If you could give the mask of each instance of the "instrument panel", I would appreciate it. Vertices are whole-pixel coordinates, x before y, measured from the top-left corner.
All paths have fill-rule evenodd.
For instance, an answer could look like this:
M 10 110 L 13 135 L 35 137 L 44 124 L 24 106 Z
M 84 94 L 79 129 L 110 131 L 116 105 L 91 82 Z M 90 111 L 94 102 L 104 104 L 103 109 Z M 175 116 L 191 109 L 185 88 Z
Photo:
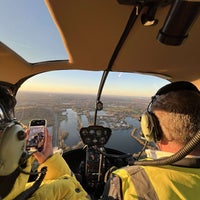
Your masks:
M 82 140 L 85 145 L 92 146 L 104 146 L 108 141 L 111 135 L 111 129 L 106 127 L 100 126 L 90 126 L 88 127 L 84 127 L 80 129 L 80 135 Z

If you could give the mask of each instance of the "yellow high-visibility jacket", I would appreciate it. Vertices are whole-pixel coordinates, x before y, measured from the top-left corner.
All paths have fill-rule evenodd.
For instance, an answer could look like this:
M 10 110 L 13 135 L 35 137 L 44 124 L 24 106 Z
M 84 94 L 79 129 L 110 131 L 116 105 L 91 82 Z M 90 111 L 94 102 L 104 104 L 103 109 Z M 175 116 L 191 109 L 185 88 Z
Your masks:
M 200 183 L 200 158 L 197 156 L 193 156 L 189 155 L 184 159 L 179 162 L 179 166 L 170 165 L 160 166 L 148 166 L 136 165 L 124 167 L 114 171 L 111 177 L 105 186 L 104 192 L 102 196 L 102 200 L 137 200 L 135 199 L 144 200 L 195 200 L 199 199 Z M 165 152 L 156 150 L 150 150 L 146 150 L 147 158 L 145 159 L 156 159 L 169 156 L 174 153 Z
M 30 200 L 70 200 L 86 200 L 90 199 L 89 197 L 75 177 L 69 167 L 66 163 L 65 161 L 59 153 L 56 153 L 42 164 L 41 165 L 39 169 L 39 171 L 42 167 L 47 166 L 47 172 L 45 177 L 41 185 L 29 199 Z M 13 199 L 22 192 L 28 188 L 34 183 L 31 182 L 27 183 L 28 181 L 29 175 L 28 175 L 21 173 L 16 180 L 11 192 L 3 199 L 7 200 L 11 200 Z M 25 171 L 30 171 L 31 167 L 30 161 L 24 170 Z
M 154 200 L 158 199 L 163 200 L 195 200 L 199 199 L 200 183 L 200 168 L 191 168 L 172 166 L 132 166 L 120 169 L 113 173 L 119 177 L 120 177 L 121 186 L 118 190 L 119 197 L 113 199 L 133 200 L 137 199 Z M 109 196 L 116 195 L 116 190 L 113 194 L 112 190 Z

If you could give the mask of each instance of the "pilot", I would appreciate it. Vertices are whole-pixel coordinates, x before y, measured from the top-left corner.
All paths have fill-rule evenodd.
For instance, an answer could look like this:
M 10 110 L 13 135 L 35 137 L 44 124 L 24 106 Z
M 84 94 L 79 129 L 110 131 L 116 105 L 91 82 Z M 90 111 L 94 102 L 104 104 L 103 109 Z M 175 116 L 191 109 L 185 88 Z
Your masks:
M 160 199 L 164 200 L 179 199 L 193 199 L 191 200 L 199 199 L 200 179 L 200 106 L 200 92 L 194 85 L 189 82 L 183 81 L 179 81 L 168 84 L 159 90 L 152 99 L 146 111 L 141 117 L 141 129 L 147 141 L 154 141 L 159 149 L 157 150 L 153 150 L 147 149 L 146 152 L 147 157 L 134 162 L 133 165 L 118 169 L 114 171 L 105 186 L 102 199 L 111 200 L 151 199 L 155 200 Z
M 16 200 L 29 199 L 34 200 L 36 199 L 41 200 L 56 200 L 54 199 L 62 200 L 66 199 L 75 200 L 79 199 L 84 200 L 91 199 L 77 180 L 60 153 L 53 153 L 52 138 L 47 129 L 45 131 L 45 136 L 46 138 L 43 150 L 35 153 L 31 156 L 25 151 L 26 139 L 26 134 L 21 124 L 14 119 L 14 109 L 16 102 L 16 100 L 11 91 L 7 87 L 0 86 L 0 199 L 11 200 L 15 199 Z M 34 174 L 31 171 L 31 163 L 36 158 L 40 164 L 38 171 L 38 176 L 37 181 L 29 182 L 29 177 Z

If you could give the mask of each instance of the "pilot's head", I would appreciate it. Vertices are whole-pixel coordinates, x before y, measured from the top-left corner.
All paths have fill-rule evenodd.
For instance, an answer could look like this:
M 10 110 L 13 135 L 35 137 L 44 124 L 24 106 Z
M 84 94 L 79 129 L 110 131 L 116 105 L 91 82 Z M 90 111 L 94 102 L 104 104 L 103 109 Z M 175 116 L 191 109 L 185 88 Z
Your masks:
M 25 141 L 26 135 L 22 127 L 14 118 L 14 108 L 16 104 L 16 100 L 11 91 L 7 87 L 1 86 L 0 87 L 0 176 L 6 176 L 12 174 L 18 167 L 20 163 L 20 160 L 25 148 Z
M 157 142 L 161 141 L 161 143 L 167 144 L 173 140 L 180 148 L 184 146 L 200 129 L 200 93 L 198 89 L 194 85 L 189 82 L 183 81 L 179 81 L 168 84 L 160 89 L 152 99 L 148 107 L 146 112 L 142 115 L 141 120 L 141 125 L 142 131 L 145 137 L 149 141 L 153 141 Z

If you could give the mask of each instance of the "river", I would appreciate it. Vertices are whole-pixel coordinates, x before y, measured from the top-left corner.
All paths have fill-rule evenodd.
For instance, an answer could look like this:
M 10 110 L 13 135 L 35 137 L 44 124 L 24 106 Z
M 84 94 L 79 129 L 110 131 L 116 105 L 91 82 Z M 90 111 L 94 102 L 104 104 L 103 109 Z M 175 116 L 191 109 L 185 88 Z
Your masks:
M 129 128 L 127 129 L 113 130 L 110 138 L 108 142 L 105 146 L 111 148 L 112 148 L 128 153 L 134 153 L 140 151 L 142 147 L 131 136 L 131 132 L 133 128 Z M 76 112 L 74 110 L 70 109 L 66 109 L 66 112 L 63 113 L 66 114 L 66 119 L 61 121 L 60 124 L 60 129 L 62 132 L 66 132 L 66 130 L 69 134 L 65 139 L 65 144 L 69 146 L 73 146 L 77 144 L 80 140 L 80 137 L 78 127 L 78 116 Z M 127 124 L 132 126 L 133 127 L 139 127 L 140 125 L 139 121 L 131 117 L 125 117 L 127 118 L 125 120 Z M 81 115 L 80 119 L 81 121 L 82 126 L 88 126 L 88 120 L 86 115 Z

